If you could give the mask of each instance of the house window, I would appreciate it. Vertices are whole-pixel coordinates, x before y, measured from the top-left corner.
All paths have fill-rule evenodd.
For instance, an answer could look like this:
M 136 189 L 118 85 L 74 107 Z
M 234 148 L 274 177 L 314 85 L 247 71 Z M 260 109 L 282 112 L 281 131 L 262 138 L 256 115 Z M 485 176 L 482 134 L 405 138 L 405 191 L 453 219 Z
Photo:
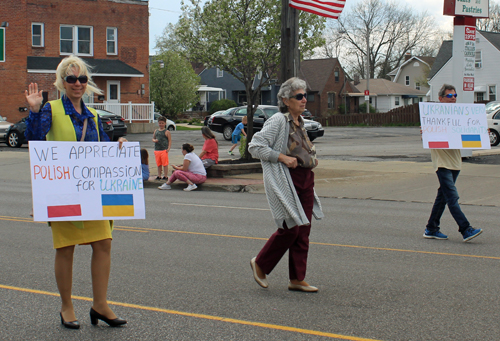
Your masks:
M 32 23 L 32 46 L 35 47 L 44 47 L 44 24 L 42 23 Z
M 106 31 L 106 35 L 107 53 L 109 55 L 117 55 L 117 28 L 108 27 Z
M 476 51 L 475 54 L 475 68 L 482 68 L 482 56 L 481 51 Z
M 218 68 L 217 69 L 217 78 L 222 78 L 223 76 L 223 70 L 222 70 Z
M 400 97 L 399 96 L 395 96 L 395 105 L 398 106 L 400 105 Z
M 339 70 L 337 67 L 334 72 L 335 80 L 335 82 L 339 82 Z
M 405 76 L 405 84 L 406 86 L 410 86 L 410 76 Z
M 421 83 L 417 82 L 415 84 L 415 89 L 420 90 L 421 89 L 420 84 Z
M 479 102 L 484 101 L 484 94 L 486 93 L 482 92 L 478 92 L 477 94 L 476 92 L 476 101 Z
M 335 107 L 335 93 L 328 93 L 328 109 L 334 109 Z
M 60 25 L 60 53 L 63 55 L 73 54 L 80 55 L 93 55 L 93 28 L 89 26 L 74 26 Z
M 308 93 L 307 96 L 307 102 L 314 102 L 315 95 L 313 94 Z
M 489 88 L 489 100 L 492 101 L 496 101 L 496 85 L 491 85 L 487 88 Z

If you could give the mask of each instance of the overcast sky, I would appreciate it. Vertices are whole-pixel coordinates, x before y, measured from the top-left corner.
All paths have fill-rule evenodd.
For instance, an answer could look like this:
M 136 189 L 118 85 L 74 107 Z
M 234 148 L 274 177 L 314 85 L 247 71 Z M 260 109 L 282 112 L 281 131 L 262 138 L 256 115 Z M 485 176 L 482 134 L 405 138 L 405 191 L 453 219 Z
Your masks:
M 149 9 L 150 13 L 149 22 L 149 31 L 150 37 L 149 41 L 150 47 L 150 54 L 155 54 L 154 48 L 156 44 L 157 37 L 161 36 L 165 27 L 169 23 L 176 23 L 181 13 L 181 0 L 149 0 Z M 452 17 L 443 15 L 443 4 L 444 0 L 396 0 L 394 1 L 407 3 L 410 8 L 419 12 L 426 10 L 429 15 L 434 16 L 438 25 L 443 29 L 447 31 L 452 31 L 453 27 L 453 22 Z M 346 9 L 362 1 L 363 0 L 346 0 Z

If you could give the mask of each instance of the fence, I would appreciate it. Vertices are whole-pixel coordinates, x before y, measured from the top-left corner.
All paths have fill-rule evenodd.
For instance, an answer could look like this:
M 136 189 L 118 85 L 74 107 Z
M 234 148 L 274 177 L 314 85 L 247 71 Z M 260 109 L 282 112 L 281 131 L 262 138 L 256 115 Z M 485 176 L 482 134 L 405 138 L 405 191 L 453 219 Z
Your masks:
M 154 102 L 150 103 L 137 103 L 133 104 L 132 102 L 124 103 L 86 103 L 87 106 L 95 108 L 109 111 L 121 116 L 128 122 L 139 121 L 146 121 L 150 122 L 154 121 Z
M 418 103 L 410 105 L 396 108 L 386 113 L 358 114 L 336 115 L 315 119 L 323 125 L 330 126 L 338 126 L 361 125 L 376 126 L 404 124 L 418 124 L 420 121 Z

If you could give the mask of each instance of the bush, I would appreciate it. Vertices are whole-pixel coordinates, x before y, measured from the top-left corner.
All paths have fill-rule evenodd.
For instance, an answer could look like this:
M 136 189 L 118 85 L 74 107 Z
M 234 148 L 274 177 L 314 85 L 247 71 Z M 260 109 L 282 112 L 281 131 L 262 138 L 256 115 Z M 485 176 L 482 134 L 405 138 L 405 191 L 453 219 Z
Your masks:
M 225 110 L 232 108 L 237 106 L 236 102 L 232 101 L 234 100 L 224 99 L 220 99 L 222 100 L 219 100 L 212 102 L 210 106 L 209 113 L 212 114 L 216 112 L 216 111 Z
M 366 102 L 360 105 L 359 106 L 359 113 L 366 113 Z M 376 109 L 372 106 L 370 104 L 369 111 L 371 113 L 376 113 Z
M 246 136 L 241 136 L 240 144 L 239 149 L 239 153 L 240 151 L 241 158 L 245 158 L 245 152 L 246 148 L 247 140 Z

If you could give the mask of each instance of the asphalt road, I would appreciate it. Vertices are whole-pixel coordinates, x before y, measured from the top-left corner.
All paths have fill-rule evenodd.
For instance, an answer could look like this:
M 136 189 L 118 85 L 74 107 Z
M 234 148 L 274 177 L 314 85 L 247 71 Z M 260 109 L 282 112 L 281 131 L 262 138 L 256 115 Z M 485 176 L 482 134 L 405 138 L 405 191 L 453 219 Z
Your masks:
M 326 219 L 313 222 L 307 281 L 320 288 L 319 293 L 307 294 L 287 291 L 287 262 L 284 258 L 269 277 L 270 289 L 262 289 L 253 280 L 249 264 L 274 228 L 265 196 L 260 194 L 145 190 L 147 220 L 118 221 L 114 233 L 112 270 L 108 296 L 116 313 L 130 321 L 125 328 L 91 327 L 88 316 L 92 295 L 89 269 L 90 246 L 78 247 L 75 255 L 74 282 L 75 308 L 83 328 L 77 331 L 64 329 L 58 322 L 59 301 L 53 273 L 53 252 L 50 230 L 45 224 L 32 222 L 28 215 L 31 207 L 29 183 L 18 181 L 2 181 L 2 195 L 0 199 L 0 289 L 2 300 L 0 307 L 0 340 L 285 340 L 497 340 L 499 334 L 498 285 L 500 256 L 498 252 L 500 233 L 493 224 L 498 220 L 498 210 L 494 207 L 468 205 L 465 209 L 470 220 L 485 228 L 486 232 L 471 243 L 463 243 L 449 214 L 442 221 L 443 231 L 451 236 L 447 241 L 426 240 L 421 237 L 431 205 L 424 203 L 322 198 Z
M 249 262 L 274 230 L 265 195 L 245 193 L 162 191 L 146 187 L 146 220 L 117 221 L 114 233 L 112 269 L 108 297 L 116 313 L 130 322 L 125 328 L 91 327 L 88 314 L 91 305 L 90 246 L 78 247 L 75 256 L 73 294 L 76 313 L 82 325 L 81 330 L 67 330 L 60 325 L 58 313 L 60 306 L 53 270 L 54 255 L 50 230 L 44 223 L 34 223 L 28 215 L 31 208 L 29 179 L 25 157 L 16 158 L 15 154 L 28 152 L 26 147 L 14 150 L 0 146 L 0 153 L 9 153 L 8 166 L 0 163 L 0 298 L 0 340 L 366 340 L 497 340 L 500 333 L 498 301 L 499 253 L 500 232 L 496 227 L 498 207 L 470 204 L 463 207 L 469 220 L 486 231 L 470 243 L 463 243 L 449 214 L 443 216 L 442 231 L 450 236 L 448 241 L 427 240 L 421 237 L 431 207 L 431 203 L 387 200 L 322 198 L 326 219 L 313 222 L 307 280 L 321 290 L 317 293 L 288 292 L 287 260 L 283 259 L 269 277 L 270 287 L 262 290 L 253 280 Z M 412 128 L 327 128 L 327 137 L 316 140 L 316 146 L 332 158 L 392 160 L 406 149 L 412 157 L 425 157 L 425 151 L 418 152 L 419 132 Z M 189 141 L 201 148 L 203 141 L 199 132 L 174 132 L 174 144 Z M 129 135 L 129 139 L 148 146 L 150 134 Z M 230 143 L 220 138 L 220 150 L 229 149 Z M 386 150 L 387 154 L 379 154 L 377 150 Z

